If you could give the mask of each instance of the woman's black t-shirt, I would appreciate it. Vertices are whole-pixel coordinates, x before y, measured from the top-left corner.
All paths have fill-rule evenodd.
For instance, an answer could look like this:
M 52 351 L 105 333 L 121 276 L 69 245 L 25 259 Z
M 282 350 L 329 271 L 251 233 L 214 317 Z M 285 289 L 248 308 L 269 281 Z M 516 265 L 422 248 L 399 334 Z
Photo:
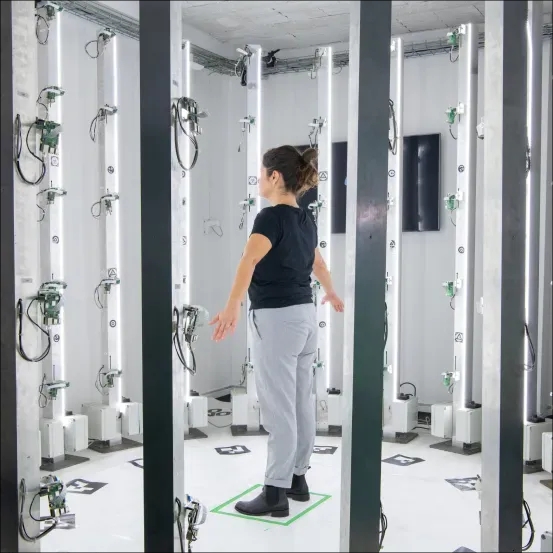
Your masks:
M 250 305 L 251 309 L 280 308 L 295 305 L 312 303 L 311 277 L 317 244 L 317 231 L 314 222 L 302 208 L 280 204 L 260 210 L 254 222 L 252 234 L 261 234 L 270 240 L 272 247 L 266 256 L 256 265 L 249 291 Z

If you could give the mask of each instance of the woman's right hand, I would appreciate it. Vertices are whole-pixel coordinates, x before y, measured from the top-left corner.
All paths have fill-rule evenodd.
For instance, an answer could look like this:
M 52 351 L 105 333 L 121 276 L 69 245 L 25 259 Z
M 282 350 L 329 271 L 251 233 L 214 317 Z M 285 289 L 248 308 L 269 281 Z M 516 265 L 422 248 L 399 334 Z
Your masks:
M 327 304 L 325 303 L 330 303 L 336 312 L 340 312 L 340 313 L 344 311 L 344 303 L 338 296 L 334 291 L 325 295 L 322 300 L 322 305 Z

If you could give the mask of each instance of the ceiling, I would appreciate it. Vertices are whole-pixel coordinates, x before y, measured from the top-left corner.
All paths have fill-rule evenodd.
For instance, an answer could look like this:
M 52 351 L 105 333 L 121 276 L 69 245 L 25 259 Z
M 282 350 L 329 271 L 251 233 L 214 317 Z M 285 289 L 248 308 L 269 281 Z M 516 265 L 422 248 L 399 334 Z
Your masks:
M 208 34 L 219 41 L 234 46 L 240 46 L 246 43 L 260 44 L 264 49 L 295 49 L 349 41 L 349 0 L 331 1 L 268 1 L 198 0 L 200 1 L 182 1 L 184 22 Z M 449 1 L 392 1 L 392 35 L 402 35 L 449 28 L 468 22 L 484 23 L 485 1 Z M 545 1 L 543 10 L 550 15 L 552 1 Z

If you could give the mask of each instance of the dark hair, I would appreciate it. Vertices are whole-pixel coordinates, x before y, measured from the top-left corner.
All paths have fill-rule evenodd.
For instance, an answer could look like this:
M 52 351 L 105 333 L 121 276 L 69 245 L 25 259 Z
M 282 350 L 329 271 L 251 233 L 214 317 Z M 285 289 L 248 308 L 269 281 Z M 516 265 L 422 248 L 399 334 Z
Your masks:
M 318 153 L 316 149 L 310 148 L 301 153 L 293 146 L 286 145 L 268 150 L 263 157 L 262 163 L 270 176 L 275 170 L 282 174 L 285 190 L 294 194 L 298 197 L 302 195 L 308 190 L 317 186 L 318 182 L 318 172 L 315 164 L 317 159 Z

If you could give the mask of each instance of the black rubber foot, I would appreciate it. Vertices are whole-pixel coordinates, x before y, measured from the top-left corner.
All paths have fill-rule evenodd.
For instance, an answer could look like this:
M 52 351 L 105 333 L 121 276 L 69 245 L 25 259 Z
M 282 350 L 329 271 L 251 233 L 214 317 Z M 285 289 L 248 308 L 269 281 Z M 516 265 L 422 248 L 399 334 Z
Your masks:
M 189 433 L 184 435 L 184 440 L 187 441 L 187 440 L 200 439 L 207 438 L 207 434 L 196 428 L 189 428 Z
M 123 437 L 121 443 L 114 445 L 110 445 L 108 441 L 102 441 L 98 440 L 89 445 L 89 449 L 103 454 L 108 453 L 120 451 L 143 446 L 143 444 L 139 442 Z
M 463 546 L 460 547 L 453 552 L 455 553 L 475 553 L 474 551 L 470 549 Z
M 336 437 L 342 437 L 342 426 L 339 426 L 329 425 L 328 430 L 324 431 L 319 429 L 316 433 L 317 436 Z
M 40 466 L 40 470 L 49 472 L 52 471 L 57 471 L 77 465 L 86 462 L 90 460 L 89 458 L 83 457 L 67 454 L 65 454 L 63 459 L 56 462 L 51 461 L 46 458 L 42 458 L 42 465 Z
M 544 480 L 540 480 L 540 484 L 544 485 L 546 487 L 551 490 L 553 490 L 553 479 L 548 479 Z
M 472 444 L 464 444 L 461 446 L 453 445 L 452 440 L 448 440 L 440 443 L 429 445 L 430 448 L 462 455 L 472 455 L 481 452 L 481 443 L 477 442 Z
M 541 464 L 541 459 L 536 461 L 530 462 L 525 462 L 523 465 L 523 474 L 533 474 L 544 471 L 543 470 L 542 463 Z
M 406 444 L 409 443 L 419 436 L 419 434 L 415 432 L 410 432 L 404 433 L 396 432 L 395 436 L 383 436 L 382 441 L 386 443 Z
M 232 436 L 263 436 L 268 435 L 268 433 L 261 424 L 258 431 L 248 431 L 247 425 L 231 425 L 231 432 Z

